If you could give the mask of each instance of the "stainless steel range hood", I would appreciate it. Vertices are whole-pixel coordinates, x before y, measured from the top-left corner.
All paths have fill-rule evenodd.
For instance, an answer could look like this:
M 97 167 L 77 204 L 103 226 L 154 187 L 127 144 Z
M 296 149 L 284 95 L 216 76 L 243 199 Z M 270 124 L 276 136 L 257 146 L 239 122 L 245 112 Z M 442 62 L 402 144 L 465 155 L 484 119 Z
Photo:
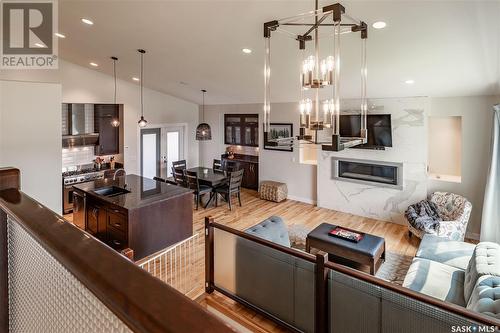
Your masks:
M 94 146 L 98 144 L 99 134 L 94 131 L 94 104 L 75 103 L 69 104 L 64 102 L 62 105 L 62 144 L 63 148 L 67 148 L 83 146 Z

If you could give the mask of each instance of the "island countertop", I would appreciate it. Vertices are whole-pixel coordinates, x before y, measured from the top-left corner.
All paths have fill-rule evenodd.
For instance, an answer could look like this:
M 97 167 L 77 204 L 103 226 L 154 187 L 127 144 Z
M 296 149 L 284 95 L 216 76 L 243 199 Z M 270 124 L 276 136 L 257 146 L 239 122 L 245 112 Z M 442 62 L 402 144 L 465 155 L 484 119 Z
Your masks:
M 128 210 L 132 210 L 148 206 L 159 202 L 164 201 L 187 194 L 193 191 L 179 186 L 157 181 L 132 174 L 120 177 L 117 177 L 116 180 L 110 179 L 102 179 L 74 185 L 74 188 L 112 204 L 122 207 Z M 127 190 L 131 192 L 112 196 L 100 195 L 94 191 L 114 186 Z

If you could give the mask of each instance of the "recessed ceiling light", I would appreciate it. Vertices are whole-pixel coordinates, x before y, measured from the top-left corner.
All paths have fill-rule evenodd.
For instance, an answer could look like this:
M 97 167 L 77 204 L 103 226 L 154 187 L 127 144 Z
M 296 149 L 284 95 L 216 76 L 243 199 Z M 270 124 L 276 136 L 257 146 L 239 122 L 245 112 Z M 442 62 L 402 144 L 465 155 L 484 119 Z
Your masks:
M 55 33 L 54 35 L 60 38 L 66 38 L 66 36 L 64 34 L 60 33 Z
M 90 62 L 89 64 L 94 67 L 98 67 L 98 64 L 93 62 Z
M 132 77 L 132 80 L 136 81 L 140 81 L 140 79 L 136 77 Z
M 405 80 L 405 83 L 408 84 L 413 84 L 416 82 L 414 80 L 410 79 L 409 80 Z
M 88 25 L 92 25 L 94 24 L 92 20 L 91 22 L 91 20 L 86 18 L 82 18 L 81 21 L 86 24 Z
M 377 21 L 379 22 L 376 22 L 372 24 L 373 28 L 378 29 L 382 29 L 386 27 L 387 26 L 386 22 L 381 21 Z
M 35 43 L 35 46 L 40 48 L 44 48 L 46 46 L 40 43 Z
M 243 48 L 242 51 L 243 53 L 248 54 L 252 53 L 252 50 L 248 48 Z

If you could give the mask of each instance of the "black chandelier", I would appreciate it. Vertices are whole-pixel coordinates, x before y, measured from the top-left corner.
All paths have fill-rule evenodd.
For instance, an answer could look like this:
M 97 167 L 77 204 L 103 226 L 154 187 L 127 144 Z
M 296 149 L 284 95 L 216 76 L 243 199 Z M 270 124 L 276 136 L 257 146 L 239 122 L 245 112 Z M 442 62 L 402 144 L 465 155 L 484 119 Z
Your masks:
M 203 98 L 202 105 L 202 123 L 199 124 L 196 129 L 196 140 L 204 141 L 207 140 L 211 140 L 212 138 L 210 125 L 204 122 L 205 106 L 205 93 L 208 92 L 204 89 L 202 89 L 202 100 Z
M 366 43 L 368 32 L 367 24 L 346 14 L 345 8 L 339 3 L 319 8 L 317 0 L 315 0 L 315 10 L 280 20 L 275 20 L 264 23 L 265 55 L 264 75 L 265 79 L 264 106 L 263 110 L 264 132 L 268 132 L 270 128 L 271 102 L 270 100 L 271 52 L 270 44 L 272 32 L 276 31 L 292 37 L 298 44 L 303 59 L 300 71 L 300 97 L 298 105 L 300 116 L 300 135 L 296 138 L 283 138 L 278 140 L 292 142 L 296 139 L 315 144 L 319 144 L 318 139 L 318 131 L 328 128 L 332 130 L 332 145 L 322 145 L 323 150 L 332 150 L 336 151 L 365 142 L 367 138 L 366 120 L 367 112 L 366 86 L 367 80 Z M 361 37 L 361 102 L 360 108 L 361 120 L 360 137 L 348 142 L 341 140 L 340 135 L 340 37 L 344 34 L 360 32 Z M 333 44 L 333 54 L 320 59 L 320 29 L 325 30 L 327 36 L 324 40 Z M 327 99 L 319 97 L 321 89 L 330 95 Z M 313 44 L 312 52 L 307 55 L 306 44 Z

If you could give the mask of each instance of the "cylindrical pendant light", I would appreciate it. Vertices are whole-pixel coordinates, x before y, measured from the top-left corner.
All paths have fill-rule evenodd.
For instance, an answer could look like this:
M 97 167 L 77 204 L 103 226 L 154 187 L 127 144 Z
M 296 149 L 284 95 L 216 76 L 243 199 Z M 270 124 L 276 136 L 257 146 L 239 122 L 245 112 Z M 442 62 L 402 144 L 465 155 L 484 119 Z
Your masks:
M 118 60 L 118 58 L 114 56 L 111 57 L 111 58 L 113 62 L 113 67 L 114 87 L 114 102 L 112 102 L 116 105 L 117 85 L 116 65 L 116 63 Z M 117 117 L 113 117 L 111 121 L 111 125 L 114 127 L 119 127 L 120 123 L 119 118 Z
M 196 129 L 196 140 L 202 140 L 200 141 L 211 140 L 212 138 L 211 134 L 211 130 L 210 125 L 204 122 L 205 106 L 205 95 L 207 91 L 204 89 L 202 89 L 202 123 L 199 124 Z
M 139 121 L 138 120 L 138 124 L 140 127 L 144 127 L 147 125 L 147 121 L 144 117 L 144 113 L 143 92 L 143 83 L 144 81 L 143 76 L 144 62 L 143 57 L 146 52 L 145 50 L 141 49 L 137 50 L 140 54 L 140 97 L 141 117 Z

